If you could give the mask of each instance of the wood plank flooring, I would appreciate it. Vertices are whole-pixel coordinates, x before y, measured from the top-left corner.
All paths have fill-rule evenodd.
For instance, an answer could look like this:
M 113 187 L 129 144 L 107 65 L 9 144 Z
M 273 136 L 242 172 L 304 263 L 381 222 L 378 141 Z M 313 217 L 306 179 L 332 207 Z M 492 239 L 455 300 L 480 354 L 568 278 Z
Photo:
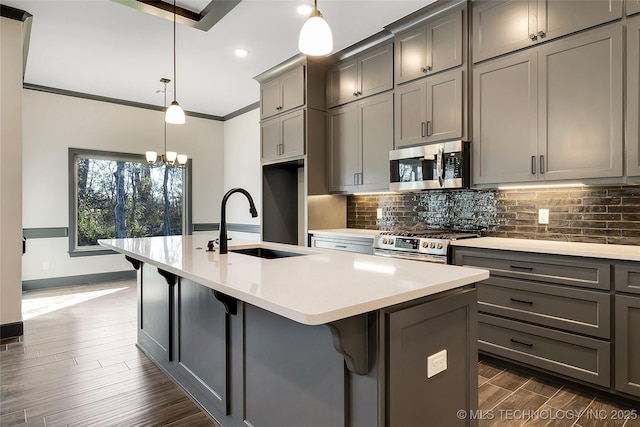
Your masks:
M 77 286 L 70 286 L 31 291 L 23 293 L 24 336 L 17 340 L 0 341 L 0 426 L 220 426 L 210 418 L 136 347 L 136 299 L 135 280 Z M 614 420 L 609 416 L 614 410 L 637 409 L 614 404 L 596 396 L 501 366 L 490 360 L 481 360 L 479 364 L 479 406 L 485 416 L 480 421 L 480 427 L 509 426 L 546 427 L 640 427 L 640 412 L 635 420 Z M 608 415 L 598 419 L 597 414 Z

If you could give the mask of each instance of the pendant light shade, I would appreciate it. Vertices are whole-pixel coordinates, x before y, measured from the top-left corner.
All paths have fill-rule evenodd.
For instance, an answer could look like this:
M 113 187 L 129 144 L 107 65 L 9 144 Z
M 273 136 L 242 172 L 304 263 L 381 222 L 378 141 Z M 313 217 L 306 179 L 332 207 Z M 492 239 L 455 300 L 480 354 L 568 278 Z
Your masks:
M 312 56 L 319 56 L 328 55 L 333 49 L 333 39 L 331 30 L 328 24 L 324 19 L 317 7 L 317 0 L 314 0 L 314 9 L 300 31 L 298 48 L 301 53 Z
M 172 124 L 184 124 L 186 120 L 185 119 L 185 114 L 183 110 L 179 105 L 177 101 L 174 100 L 171 104 L 166 110 L 165 119 L 166 122 Z
M 172 124 L 184 124 L 186 120 L 185 119 L 185 114 L 183 110 L 180 106 L 177 101 L 177 96 L 176 59 L 176 4 L 175 0 L 174 0 L 173 5 L 173 60 L 174 94 L 174 99 L 169 107 L 166 111 L 165 116 L 165 122 Z

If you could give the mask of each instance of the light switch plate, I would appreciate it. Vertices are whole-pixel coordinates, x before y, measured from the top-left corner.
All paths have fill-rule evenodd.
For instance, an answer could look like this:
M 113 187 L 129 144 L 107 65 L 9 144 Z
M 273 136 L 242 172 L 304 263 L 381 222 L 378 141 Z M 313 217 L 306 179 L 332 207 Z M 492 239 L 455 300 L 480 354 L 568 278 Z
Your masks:
M 433 354 L 427 358 L 427 378 L 430 378 L 446 370 L 447 368 L 447 351 L 446 349 L 434 354 Z
M 378 219 L 382 219 L 382 208 L 377 208 L 376 213 L 376 218 Z
M 541 224 L 545 224 L 543 225 L 549 224 L 549 209 L 539 209 L 538 212 L 538 223 Z

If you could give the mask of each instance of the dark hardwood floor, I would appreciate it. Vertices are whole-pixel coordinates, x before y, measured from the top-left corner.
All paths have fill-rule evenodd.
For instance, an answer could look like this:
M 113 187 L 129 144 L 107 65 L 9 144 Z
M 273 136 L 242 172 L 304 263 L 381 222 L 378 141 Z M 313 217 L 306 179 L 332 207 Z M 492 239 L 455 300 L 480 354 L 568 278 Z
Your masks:
M 147 359 L 136 346 L 136 299 L 135 280 L 78 286 L 70 286 L 25 292 L 23 296 L 24 336 L 19 340 L 0 341 L 0 426 L 218 426 L 177 386 Z M 506 426 L 547 427 L 640 427 L 640 413 L 634 419 L 613 420 L 614 411 L 640 409 L 612 403 L 564 384 L 551 382 L 501 366 L 488 360 L 479 362 L 479 406 L 485 416 L 480 421 L 480 427 Z M 425 420 L 425 426 L 437 425 Z

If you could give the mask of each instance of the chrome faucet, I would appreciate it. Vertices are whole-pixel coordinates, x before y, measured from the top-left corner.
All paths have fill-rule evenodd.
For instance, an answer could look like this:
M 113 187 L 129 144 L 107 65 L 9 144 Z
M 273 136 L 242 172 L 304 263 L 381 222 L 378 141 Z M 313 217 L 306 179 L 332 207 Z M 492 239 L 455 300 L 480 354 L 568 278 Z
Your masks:
M 238 192 L 244 194 L 247 198 L 249 202 L 250 206 L 250 213 L 253 218 L 257 217 L 258 215 L 254 202 L 251 196 L 248 191 L 242 188 L 233 188 L 226 193 L 223 197 L 221 204 L 221 217 L 219 237 L 219 254 L 227 254 L 228 252 L 227 232 L 226 215 L 226 207 L 227 201 L 232 194 Z

